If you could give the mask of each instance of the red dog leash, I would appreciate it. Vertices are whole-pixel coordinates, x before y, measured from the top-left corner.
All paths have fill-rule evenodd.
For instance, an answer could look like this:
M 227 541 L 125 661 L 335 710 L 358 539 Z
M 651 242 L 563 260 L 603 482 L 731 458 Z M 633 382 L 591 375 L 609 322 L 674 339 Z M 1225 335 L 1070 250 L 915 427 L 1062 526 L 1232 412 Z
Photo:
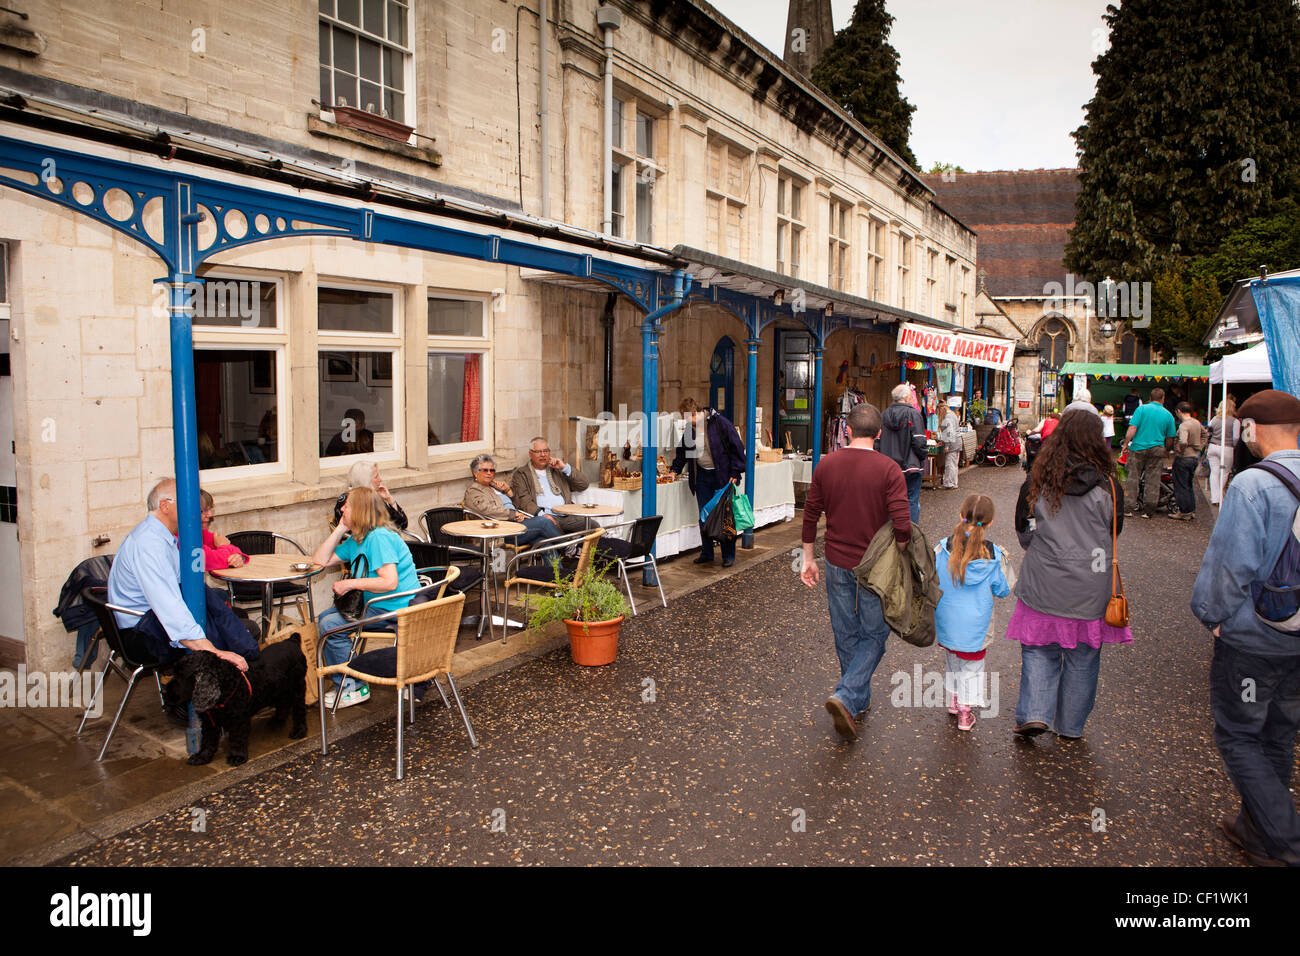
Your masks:
M 203 713 L 215 726 L 215 720 L 210 716 L 211 711 L 223 708 L 233 697 L 238 688 L 236 684 L 232 690 L 222 702 L 209 710 Z M 253 695 L 250 683 L 245 673 L 241 671 L 239 673 L 244 680 L 251 699 Z

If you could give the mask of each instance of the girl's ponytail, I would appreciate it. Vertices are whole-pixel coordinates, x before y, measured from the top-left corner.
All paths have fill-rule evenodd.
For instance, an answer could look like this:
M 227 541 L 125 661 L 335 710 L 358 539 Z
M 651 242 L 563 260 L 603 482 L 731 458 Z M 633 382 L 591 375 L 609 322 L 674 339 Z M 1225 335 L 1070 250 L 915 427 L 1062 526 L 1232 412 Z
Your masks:
M 963 586 L 966 568 L 969 562 L 991 556 L 985 542 L 985 528 L 992 522 L 994 515 L 994 503 L 988 496 L 972 494 L 965 499 L 960 510 L 961 521 L 955 528 L 949 540 L 950 557 L 949 568 L 950 576 L 959 586 Z

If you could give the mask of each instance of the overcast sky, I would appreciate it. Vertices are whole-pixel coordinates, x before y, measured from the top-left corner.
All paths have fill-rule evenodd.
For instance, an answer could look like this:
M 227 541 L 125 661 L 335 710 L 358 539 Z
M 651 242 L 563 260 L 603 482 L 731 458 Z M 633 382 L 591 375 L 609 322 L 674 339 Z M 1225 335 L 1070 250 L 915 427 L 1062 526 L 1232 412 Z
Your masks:
M 910 145 L 924 169 L 939 161 L 961 165 L 966 171 L 1073 167 L 1078 164 L 1071 132 L 1083 122 L 1083 107 L 1093 95 L 1095 79 L 1091 71 L 1095 43 L 1104 43 L 1103 0 L 887 0 L 887 10 L 895 17 L 890 40 L 899 54 L 903 95 L 917 108 L 913 115 Z M 780 56 L 783 52 L 789 0 L 710 0 L 717 9 Z M 832 0 L 834 27 L 841 30 L 850 21 L 855 0 Z

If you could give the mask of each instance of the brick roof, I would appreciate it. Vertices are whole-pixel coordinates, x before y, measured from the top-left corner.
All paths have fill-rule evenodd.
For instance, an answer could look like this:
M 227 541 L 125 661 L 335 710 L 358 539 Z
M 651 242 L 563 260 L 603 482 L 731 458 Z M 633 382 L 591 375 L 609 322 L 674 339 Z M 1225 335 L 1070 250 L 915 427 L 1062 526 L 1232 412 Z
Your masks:
M 956 178 L 946 183 L 938 173 L 921 177 L 935 191 L 937 203 L 977 233 L 977 268 L 986 271 L 986 286 L 991 296 L 1029 296 L 1042 294 L 1046 282 L 1065 282 L 1064 249 L 1074 218 L 1074 202 L 1079 189 L 1077 169 L 1041 170 L 1043 169 L 949 174 Z

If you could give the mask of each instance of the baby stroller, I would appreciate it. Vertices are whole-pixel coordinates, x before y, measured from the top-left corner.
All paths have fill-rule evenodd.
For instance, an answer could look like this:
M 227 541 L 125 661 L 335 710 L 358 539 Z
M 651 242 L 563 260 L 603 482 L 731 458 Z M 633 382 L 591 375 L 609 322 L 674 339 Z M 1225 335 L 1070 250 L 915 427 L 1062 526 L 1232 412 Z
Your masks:
M 977 465 L 990 464 L 1001 468 L 1012 461 L 1020 461 L 1021 445 L 1015 419 L 1010 419 L 1006 423 L 995 426 L 975 453 L 974 460 Z
M 1164 512 L 1170 515 L 1181 514 L 1173 488 L 1172 466 L 1166 465 L 1161 469 L 1160 482 L 1155 508 L 1155 512 Z M 1145 497 L 1145 480 L 1140 478 L 1138 499 L 1134 502 L 1126 502 L 1126 507 L 1135 508 Z

